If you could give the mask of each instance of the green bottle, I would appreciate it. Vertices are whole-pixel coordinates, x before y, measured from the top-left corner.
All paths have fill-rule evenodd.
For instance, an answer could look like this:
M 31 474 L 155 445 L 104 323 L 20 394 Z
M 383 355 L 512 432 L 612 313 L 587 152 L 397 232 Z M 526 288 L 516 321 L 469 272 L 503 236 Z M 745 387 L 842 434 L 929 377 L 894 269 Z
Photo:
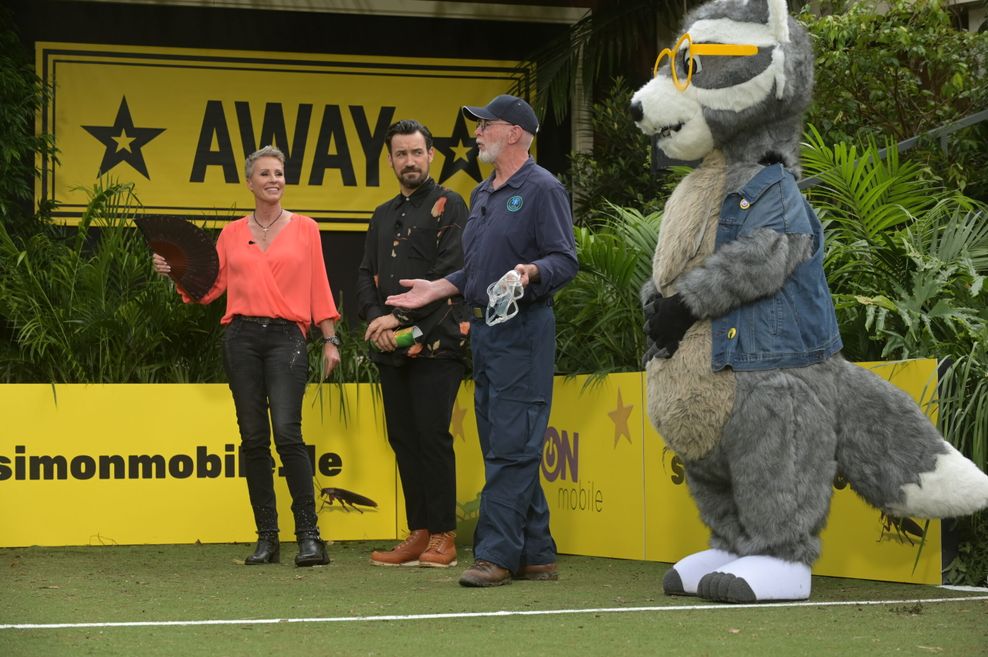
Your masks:
M 404 348 L 412 346 L 422 335 L 422 331 L 416 326 L 411 326 L 395 331 L 394 335 L 398 348 Z
M 423 335 L 421 330 L 416 326 L 411 326 L 395 331 L 395 338 L 398 348 L 406 348 L 411 346 Z M 379 351 L 375 343 L 371 341 L 370 344 L 375 351 Z

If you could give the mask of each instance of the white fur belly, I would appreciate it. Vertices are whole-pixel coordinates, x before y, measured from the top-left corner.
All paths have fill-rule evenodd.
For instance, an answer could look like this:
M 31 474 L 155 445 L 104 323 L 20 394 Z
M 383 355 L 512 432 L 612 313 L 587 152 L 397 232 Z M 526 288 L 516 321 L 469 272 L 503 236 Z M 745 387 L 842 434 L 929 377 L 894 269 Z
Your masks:
M 684 459 L 695 460 L 703 457 L 719 442 L 723 428 L 732 411 L 735 397 L 735 380 L 733 370 L 727 369 L 715 373 L 711 371 L 711 323 L 703 320 L 694 325 L 685 335 L 676 353 L 669 359 L 653 358 L 646 367 L 646 379 L 649 415 L 653 424 L 668 446 Z

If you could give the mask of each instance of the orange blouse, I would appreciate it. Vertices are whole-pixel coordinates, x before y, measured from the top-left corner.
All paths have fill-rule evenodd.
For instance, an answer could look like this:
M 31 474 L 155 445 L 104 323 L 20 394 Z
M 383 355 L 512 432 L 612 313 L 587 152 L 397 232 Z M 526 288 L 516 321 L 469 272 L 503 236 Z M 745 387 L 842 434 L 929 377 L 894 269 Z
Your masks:
M 227 295 L 226 311 L 221 320 L 222 325 L 230 323 L 235 315 L 277 317 L 295 321 L 304 335 L 308 335 L 310 323 L 318 324 L 327 319 L 335 320 L 339 317 L 327 276 L 318 226 L 314 220 L 304 215 L 292 214 L 289 222 L 274 238 L 265 252 L 253 239 L 246 216 L 226 225 L 221 232 L 216 245 L 219 262 L 219 275 L 214 285 L 198 303 L 211 303 L 226 291 Z M 179 289 L 185 303 L 193 301 L 183 290 Z

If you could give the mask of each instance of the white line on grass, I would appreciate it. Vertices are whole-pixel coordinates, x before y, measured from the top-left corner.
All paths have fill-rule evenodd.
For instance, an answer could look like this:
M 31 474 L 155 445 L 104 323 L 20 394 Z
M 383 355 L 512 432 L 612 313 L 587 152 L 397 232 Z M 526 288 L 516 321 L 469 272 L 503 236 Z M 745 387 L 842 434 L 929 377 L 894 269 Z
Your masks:
M 459 619 L 493 617 L 644 612 L 664 612 L 703 611 L 733 609 L 774 609 L 790 607 L 820 607 L 924 604 L 988 600 L 988 595 L 947 598 L 853 601 L 769 603 L 755 604 L 715 604 L 663 606 L 544 610 L 506 610 L 483 612 L 363 616 L 343 617 L 206 620 L 109 622 L 30 624 L 0 624 L 0 630 L 65 629 L 228 625 L 257 625 L 287 623 L 319 623 Z

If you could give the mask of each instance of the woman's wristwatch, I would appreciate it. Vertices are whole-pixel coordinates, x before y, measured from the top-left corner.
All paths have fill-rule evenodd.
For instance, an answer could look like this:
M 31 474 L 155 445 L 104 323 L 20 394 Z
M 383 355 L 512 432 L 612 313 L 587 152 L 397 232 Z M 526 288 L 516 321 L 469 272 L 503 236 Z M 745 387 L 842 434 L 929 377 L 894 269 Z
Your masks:
M 327 343 L 332 344 L 337 347 L 340 347 L 341 343 L 340 338 L 336 335 L 332 335 L 330 336 L 323 336 L 323 340 L 324 344 Z

